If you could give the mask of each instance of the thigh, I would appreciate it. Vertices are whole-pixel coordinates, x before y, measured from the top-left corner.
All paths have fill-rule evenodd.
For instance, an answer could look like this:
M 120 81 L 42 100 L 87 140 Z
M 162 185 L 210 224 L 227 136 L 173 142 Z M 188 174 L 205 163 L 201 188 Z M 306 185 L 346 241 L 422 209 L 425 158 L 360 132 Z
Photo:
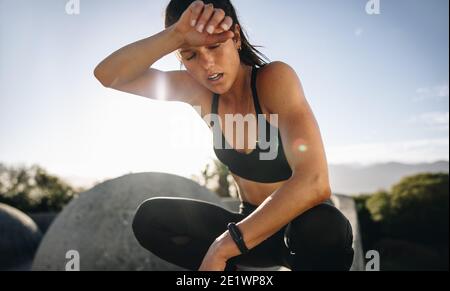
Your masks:
M 196 200 L 175 198 L 154 198 L 146 201 L 140 206 L 135 216 L 133 224 L 133 229 L 136 237 L 142 246 L 157 256 L 167 261 L 187 269 L 195 270 L 200 267 L 202 260 L 208 249 L 215 239 L 227 230 L 227 224 L 230 222 L 238 222 L 244 218 L 242 215 L 232 212 L 213 204 Z

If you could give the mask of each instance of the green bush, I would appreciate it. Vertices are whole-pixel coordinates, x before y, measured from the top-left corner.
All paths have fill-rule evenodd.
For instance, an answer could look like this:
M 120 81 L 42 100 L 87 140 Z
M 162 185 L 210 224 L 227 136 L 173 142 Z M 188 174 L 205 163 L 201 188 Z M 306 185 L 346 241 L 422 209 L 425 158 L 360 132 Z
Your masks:
M 6 167 L 0 163 L 0 203 L 4 203 L 16 208 L 26 213 L 43 212 L 59 212 L 79 192 L 83 191 L 83 189 L 75 189 L 57 177 L 48 174 L 45 170 L 38 166 L 33 166 L 29 168 L 21 167 Z
M 368 193 L 357 197 L 355 197 L 355 204 L 358 215 L 358 218 L 361 231 L 361 237 L 363 246 L 372 246 L 377 241 L 380 236 L 380 224 L 374 221 L 370 212 L 367 207 L 367 201 L 372 197 Z
M 381 260 L 380 261 L 382 271 L 397 271 L 395 270 L 412 271 L 443 270 L 448 269 L 448 255 L 447 259 L 441 255 L 440 250 L 431 248 L 420 244 L 411 242 L 404 240 L 398 240 L 386 238 L 380 240 L 374 245 L 374 249 L 379 250 Z
M 388 192 L 384 191 L 379 191 L 375 193 L 367 200 L 366 204 L 371 214 L 372 219 L 377 222 L 385 221 L 385 220 L 389 219 L 391 208 L 391 202 L 390 195 Z
M 437 245 L 448 244 L 449 226 L 449 174 L 423 174 L 412 177 L 408 177 L 403 180 L 392 188 L 390 214 L 390 218 L 387 222 L 387 230 L 390 236 L 426 244 Z
M 423 269 L 427 270 L 442 269 L 448 269 L 449 199 L 449 174 L 438 173 L 440 174 L 421 174 L 404 178 L 397 184 L 393 186 L 390 192 L 384 191 L 379 191 L 370 195 L 359 196 L 355 199 L 360 223 L 363 243 L 366 250 L 372 249 L 379 250 L 381 255 L 386 260 L 383 269 Z

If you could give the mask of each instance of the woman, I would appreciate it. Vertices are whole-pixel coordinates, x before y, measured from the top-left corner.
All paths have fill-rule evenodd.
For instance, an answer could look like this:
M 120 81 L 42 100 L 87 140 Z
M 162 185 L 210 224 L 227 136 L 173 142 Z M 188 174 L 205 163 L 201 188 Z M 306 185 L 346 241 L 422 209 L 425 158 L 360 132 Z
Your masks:
M 104 86 L 157 100 L 162 85 L 168 101 L 180 101 L 202 109 L 199 113 L 206 120 L 206 115 L 216 117 L 209 125 L 214 131 L 215 141 L 221 141 L 227 145 L 226 149 L 215 146 L 216 155 L 230 169 L 238 186 L 242 202 L 240 213 L 233 213 L 212 204 L 186 199 L 155 198 L 144 202 L 137 211 L 133 224 L 135 236 L 141 245 L 162 259 L 191 270 L 212 271 L 234 270 L 237 265 L 260 267 L 282 265 L 294 270 L 349 270 L 353 260 L 352 231 L 348 220 L 334 207 L 327 203 L 331 194 L 329 183 L 327 163 L 318 125 L 303 92 L 300 80 L 290 66 L 281 62 L 266 63 L 260 58 L 260 54 L 248 41 L 244 34 L 233 6 L 229 0 L 194 1 L 190 0 L 172 0 L 166 10 L 165 30 L 151 37 L 126 46 L 105 59 L 95 70 L 95 75 Z M 225 114 L 258 116 L 258 139 L 250 134 L 238 136 L 235 144 L 233 130 L 227 130 L 222 122 Z M 171 52 L 176 52 L 187 71 L 162 72 L 150 67 L 158 60 Z M 275 155 L 271 158 L 263 158 L 266 149 L 273 149 L 275 139 Z M 265 147 L 264 125 L 270 135 L 271 147 Z

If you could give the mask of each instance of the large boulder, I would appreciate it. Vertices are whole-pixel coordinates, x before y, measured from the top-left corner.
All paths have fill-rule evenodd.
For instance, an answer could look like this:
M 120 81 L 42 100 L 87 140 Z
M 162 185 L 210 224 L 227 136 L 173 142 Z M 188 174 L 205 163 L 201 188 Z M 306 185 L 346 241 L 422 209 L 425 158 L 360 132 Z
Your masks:
M 32 219 L 24 213 L 10 206 L 0 203 L 0 270 L 27 270 L 30 266 L 37 248 L 42 238 L 42 235 L 39 229 Z
M 147 199 L 155 197 L 178 197 L 196 199 L 222 205 L 218 196 L 205 188 L 188 179 L 172 175 L 159 173 L 144 173 L 129 175 L 103 183 L 82 194 L 71 202 L 55 220 L 46 234 L 39 248 L 33 264 L 33 270 L 65 270 L 68 260 L 66 256 L 67 252 L 73 250 L 78 252 L 80 261 L 80 270 L 84 271 L 93 270 L 181 270 L 181 269 L 158 258 L 140 246 L 133 235 L 131 224 L 133 217 L 138 206 Z M 167 209 L 167 215 L 170 215 L 170 209 Z

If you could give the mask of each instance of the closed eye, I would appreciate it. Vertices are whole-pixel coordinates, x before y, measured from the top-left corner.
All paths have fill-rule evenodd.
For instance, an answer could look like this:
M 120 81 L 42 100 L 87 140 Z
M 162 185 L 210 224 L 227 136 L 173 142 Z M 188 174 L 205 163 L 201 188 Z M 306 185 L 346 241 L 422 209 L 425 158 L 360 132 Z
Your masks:
M 211 49 L 212 50 L 217 48 L 220 47 L 220 44 L 217 44 L 217 45 L 209 47 L 209 49 Z
M 188 61 L 192 60 L 195 56 L 195 52 L 191 57 L 186 59 Z
M 222 45 L 220 44 L 216 44 L 218 45 L 208 47 L 208 49 L 213 50 L 214 50 L 220 47 Z M 189 61 L 195 58 L 196 54 L 197 53 L 193 53 L 193 55 L 185 60 Z

